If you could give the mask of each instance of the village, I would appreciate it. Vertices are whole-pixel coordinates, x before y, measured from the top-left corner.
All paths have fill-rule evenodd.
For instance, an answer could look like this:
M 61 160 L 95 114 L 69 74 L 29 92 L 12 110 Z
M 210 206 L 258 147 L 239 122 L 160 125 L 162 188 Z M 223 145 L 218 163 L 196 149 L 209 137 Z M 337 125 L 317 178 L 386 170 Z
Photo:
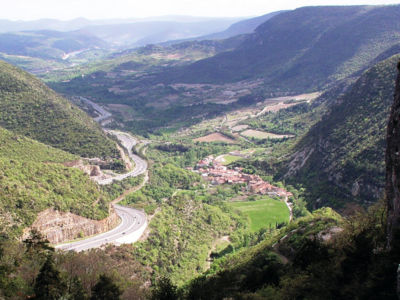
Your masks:
M 213 185 L 230 184 L 244 184 L 243 190 L 255 194 L 269 195 L 271 196 L 288 197 L 293 196 L 291 193 L 283 189 L 272 185 L 268 182 L 264 181 L 260 176 L 243 173 L 243 168 L 237 167 L 230 169 L 220 163 L 214 156 L 210 155 L 197 163 L 193 171 L 200 174 L 202 178 L 208 181 Z

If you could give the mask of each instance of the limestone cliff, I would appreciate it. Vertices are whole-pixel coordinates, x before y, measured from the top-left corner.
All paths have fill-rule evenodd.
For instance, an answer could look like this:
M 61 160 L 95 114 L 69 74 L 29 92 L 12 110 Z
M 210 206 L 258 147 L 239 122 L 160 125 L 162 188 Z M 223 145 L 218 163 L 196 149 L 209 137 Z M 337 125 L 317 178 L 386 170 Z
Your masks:
M 329 106 L 326 113 L 322 117 L 296 144 L 290 160 L 283 165 L 282 177 L 288 182 L 303 185 L 309 194 L 307 200 L 311 208 L 317 208 L 323 206 L 332 206 L 338 208 L 345 208 L 347 203 L 355 201 L 358 203 L 367 205 L 383 197 L 385 185 L 385 151 L 387 122 L 393 97 L 393 88 L 396 77 L 396 65 L 400 57 L 397 55 L 377 64 L 364 73 L 359 79 L 348 87 L 343 94 L 328 96 L 325 101 Z
M 400 222 L 400 74 L 398 74 L 396 81 L 396 85 L 393 105 L 392 105 L 387 131 L 386 167 L 386 196 L 388 208 L 388 245 L 390 248 L 394 232 L 399 230 Z M 400 71 L 400 61 L 398 64 L 398 71 Z
M 68 241 L 85 236 L 89 236 L 105 232 L 117 226 L 120 221 L 114 210 L 111 211 L 109 217 L 99 221 L 86 218 L 67 212 L 62 212 L 51 209 L 47 209 L 39 214 L 36 220 L 31 227 L 25 230 L 24 234 L 25 238 L 29 233 L 31 229 L 35 229 L 42 233 L 52 244 L 56 244 Z

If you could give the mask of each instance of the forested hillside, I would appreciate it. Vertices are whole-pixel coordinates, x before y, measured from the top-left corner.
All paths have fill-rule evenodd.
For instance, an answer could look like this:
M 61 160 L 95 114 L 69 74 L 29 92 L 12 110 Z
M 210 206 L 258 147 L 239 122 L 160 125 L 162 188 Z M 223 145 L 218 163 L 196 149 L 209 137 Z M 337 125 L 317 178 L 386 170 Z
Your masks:
M 90 180 L 88 176 L 78 169 L 64 166 L 63 162 L 75 160 L 79 157 L 43 144 L 23 136 L 15 134 L 0 127 L 0 236 L 5 237 L 16 237 L 21 235 L 23 229 L 31 225 L 34 221 L 38 213 L 48 208 L 54 208 L 61 211 L 69 211 L 82 216 L 98 219 L 106 217 L 108 213 L 108 196 L 100 190 L 96 184 Z
M 316 210 L 312 216 L 301 219 L 285 228 L 277 235 L 254 246 L 226 256 L 214 263 L 213 268 L 202 276 L 197 278 L 179 291 L 183 295 L 180 299 L 218 299 L 229 297 L 236 299 L 380 299 L 396 299 L 396 262 L 399 258 L 398 251 L 398 239 L 396 239 L 396 250 L 390 251 L 383 250 L 385 242 L 385 222 L 382 218 L 384 207 L 380 205 L 373 208 L 367 213 L 345 220 L 329 209 Z M 162 291 L 171 291 L 170 286 L 160 285 Z M 179 297 L 177 292 L 174 297 Z
M 57 91 L 71 97 L 71 102 L 56 93 L 35 77 L 0 60 L 0 299 L 150 299 L 154 300 L 255 299 L 345 299 L 397 299 L 399 294 L 400 232 L 399 188 L 400 168 L 397 131 L 400 94 L 400 5 L 364 6 L 317 6 L 277 12 L 240 22 L 214 37 L 247 32 L 227 39 L 174 42 L 116 51 L 103 60 L 82 64 L 42 71 L 41 78 Z M 140 45 L 208 29 L 202 20 L 180 27 L 184 23 L 164 21 L 86 27 L 114 45 Z M 58 48 L 57 53 L 78 50 L 81 46 L 57 33 L 46 31 L 44 45 Z M 52 242 L 76 238 L 80 241 L 53 249 L 37 230 L 28 231 L 37 219 L 46 221 L 46 228 L 32 226 L 50 238 L 47 230 L 69 235 Z M 106 131 L 77 106 L 94 116 L 98 103 L 104 111 Z M 41 48 L 40 41 L 29 37 L 26 44 Z M 14 48 L 23 55 L 31 48 Z M 91 225 L 101 223 L 93 232 Z M 67 249 L 88 249 L 76 252 Z
M 114 142 L 107 138 L 98 125 L 82 111 L 65 99 L 61 97 L 44 85 L 40 80 L 25 72 L 4 62 L 0 62 L 0 126 L 37 140 L 44 143 L 66 151 L 72 153 L 87 157 L 115 157 L 119 155 Z
M 376 200 L 383 196 L 384 178 L 385 170 L 384 165 L 385 133 L 389 109 L 392 101 L 396 67 L 399 57 L 396 55 L 378 64 L 367 71 L 351 86 L 345 94 L 337 99 L 328 99 L 332 104 L 328 112 L 292 149 L 293 154 L 288 161 L 288 166 L 279 174 L 291 182 L 304 183 L 309 190 L 310 194 L 309 202 L 317 206 L 332 205 L 337 205 L 341 206 L 346 202 L 346 198 L 356 198 L 363 202 Z

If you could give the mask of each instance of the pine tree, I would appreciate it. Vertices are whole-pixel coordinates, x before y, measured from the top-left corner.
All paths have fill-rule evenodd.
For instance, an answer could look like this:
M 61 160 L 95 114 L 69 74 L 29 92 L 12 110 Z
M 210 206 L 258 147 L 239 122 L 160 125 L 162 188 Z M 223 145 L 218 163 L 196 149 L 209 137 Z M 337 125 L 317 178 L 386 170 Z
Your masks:
M 122 293 L 119 288 L 112 280 L 112 279 L 107 276 L 103 274 L 104 275 L 100 275 L 99 281 L 96 284 L 92 289 L 92 295 L 90 299 L 93 300 L 119 300 Z
M 41 269 L 36 279 L 35 286 L 34 284 L 35 299 L 48 300 L 57 300 L 61 298 L 65 294 L 66 290 L 66 286 L 60 277 L 60 273 L 57 269 L 54 264 L 54 259 L 52 255 L 48 255 L 46 260 Z
M 171 280 L 166 277 L 162 277 L 158 282 L 152 294 L 152 299 L 157 300 L 175 300 L 179 298 L 176 286 L 172 284 Z
M 71 299 L 76 300 L 83 300 L 87 299 L 86 294 L 83 287 L 82 282 L 76 275 L 72 280 L 70 287 L 70 293 L 69 291 L 70 297 Z

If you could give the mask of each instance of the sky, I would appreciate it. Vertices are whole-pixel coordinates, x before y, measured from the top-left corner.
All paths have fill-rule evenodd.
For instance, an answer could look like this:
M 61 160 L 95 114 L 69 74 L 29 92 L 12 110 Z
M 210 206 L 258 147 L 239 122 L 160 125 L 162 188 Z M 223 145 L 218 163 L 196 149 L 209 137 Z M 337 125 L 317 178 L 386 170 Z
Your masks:
M 140 18 L 171 15 L 203 16 L 214 17 L 240 17 L 257 16 L 274 11 L 288 9 L 292 9 L 303 6 L 326 5 L 350 5 L 369 4 L 373 5 L 386 4 L 398 4 L 400 1 L 380 0 L 283 0 L 276 1 L 265 0 L 0 0 L 0 19 L 21 20 L 34 20 L 44 18 L 48 18 L 66 20 L 82 17 L 89 19 L 107 19 Z

